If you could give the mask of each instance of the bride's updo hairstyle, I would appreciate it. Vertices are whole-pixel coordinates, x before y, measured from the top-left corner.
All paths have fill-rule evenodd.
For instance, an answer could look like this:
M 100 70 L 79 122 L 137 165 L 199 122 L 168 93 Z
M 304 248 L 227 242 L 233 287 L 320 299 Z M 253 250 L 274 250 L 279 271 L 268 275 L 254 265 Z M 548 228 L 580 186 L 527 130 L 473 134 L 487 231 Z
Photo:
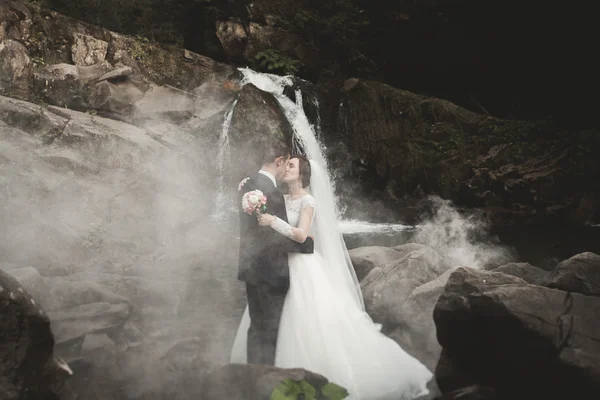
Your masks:
M 310 185 L 311 171 L 311 167 L 309 159 L 303 155 L 295 155 L 290 158 L 293 159 L 298 159 L 299 163 L 299 173 L 301 181 L 302 187 L 306 188 Z

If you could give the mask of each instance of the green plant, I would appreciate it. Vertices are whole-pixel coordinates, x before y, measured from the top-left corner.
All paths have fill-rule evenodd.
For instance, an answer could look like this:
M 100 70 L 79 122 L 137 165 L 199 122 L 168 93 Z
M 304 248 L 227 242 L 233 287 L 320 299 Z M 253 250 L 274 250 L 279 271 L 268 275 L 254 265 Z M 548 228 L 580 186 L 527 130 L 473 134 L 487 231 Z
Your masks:
M 316 400 L 316 389 L 310 384 L 304 380 L 298 382 L 290 379 L 286 379 L 271 392 L 270 400 L 297 400 L 301 394 L 305 400 Z
M 320 393 L 316 390 L 314 386 L 309 383 L 305 380 L 297 381 L 288 378 L 282 381 L 271 393 L 270 400 L 297 400 L 301 399 L 306 400 L 342 400 L 348 396 L 348 393 L 346 389 L 334 383 L 328 383 L 321 389 Z
M 256 54 L 254 58 L 254 64 L 262 69 L 266 69 L 270 71 L 294 75 L 299 71 L 300 61 L 291 58 L 274 49 L 267 49 Z
M 30 59 L 34 66 L 35 67 L 41 67 L 45 66 L 45 64 L 44 60 L 40 57 L 31 57 Z
M 344 399 L 349 395 L 348 391 L 344 388 L 334 383 L 329 382 L 322 388 L 321 392 L 325 399 L 334 400 L 340 400 Z

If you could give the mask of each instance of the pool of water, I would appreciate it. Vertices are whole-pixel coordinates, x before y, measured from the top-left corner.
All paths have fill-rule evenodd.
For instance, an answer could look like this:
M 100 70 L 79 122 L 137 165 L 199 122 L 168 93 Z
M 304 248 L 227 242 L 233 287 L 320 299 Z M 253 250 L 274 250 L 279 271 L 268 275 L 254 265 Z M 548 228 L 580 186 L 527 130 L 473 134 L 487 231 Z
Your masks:
M 409 242 L 411 238 L 417 230 L 418 226 L 405 225 L 397 223 L 375 223 L 363 221 L 352 220 L 340 221 L 339 227 L 342 233 L 348 249 L 365 246 L 393 246 Z

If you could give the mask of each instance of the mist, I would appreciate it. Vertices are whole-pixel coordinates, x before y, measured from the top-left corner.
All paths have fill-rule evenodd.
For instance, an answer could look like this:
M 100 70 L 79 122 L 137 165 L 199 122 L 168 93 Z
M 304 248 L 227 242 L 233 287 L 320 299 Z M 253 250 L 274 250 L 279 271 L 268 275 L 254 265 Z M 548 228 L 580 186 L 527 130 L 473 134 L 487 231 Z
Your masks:
M 31 128 L 30 117 L 38 111 L 16 113 L 8 123 L 0 121 L 0 200 L 3 206 L 0 212 L 0 266 L 19 277 L 26 267 L 34 267 L 41 276 L 23 283 L 52 318 L 54 331 L 69 332 L 69 321 L 55 321 L 54 315 L 74 313 L 77 306 L 90 303 L 127 303 L 127 312 L 122 325 L 62 341 L 57 337 L 56 353 L 71 363 L 76 390 L 80 394 L 94 392 L 108 398 L 121 391 L 128 398 L 142 393 L 159 398 L 188 398 L 191 389 L 180 384 L 183 378 L 198 381 L 201 373 L 213 366 L 227 363 L 231 344 L 243 309 L 243 286 L 237 279 L 237 228 L 232 219 L 214 220 L 211 216 L 217 207 L 216 142 L 223 104 L 207 105 L 204 98 L 203 112 L 211 117 L 197 120 L 186 128 L 169 124 L 169 142 L 127 125 L 93 115 L 51 108 L 45 115 L 54 113 L 68 120 L 62 135 L 48 146 L 43 126 Z M 165 121 L 147 120 L 142 122 L 147 132 L 165 131 Z M 101 337 L 101 352 L 115 355 L 106 361 L 98 362 L 98 348 L 88 344 Z M 99 313 L 93 320 L 114 319 L 116 315 Z M 96 368 L 91 372 L 87 367 L 93 358 Z M 85 383 L 89 373 L 93 375 L 94 384 Z M 89 293 L 88 287 L 103 287 Z M 213 107 L 215 112 L 210 114 L 206 107 Z
M 445 258 L 451 267 L 460 266 L 466 266 L 474 268 L 488 269 L 516 260 L 516 254 L 513 248 L 504 245 L 495 237 L 490 234 L 490 223 L 482 213 L 460 211 L 449 201 L 436 196 L 429 196 L 424 202 L 423 206 L 427 206 L 430 210 L 422 216 L 416 232 L 411 241 L 427 245 L 434 249 Z

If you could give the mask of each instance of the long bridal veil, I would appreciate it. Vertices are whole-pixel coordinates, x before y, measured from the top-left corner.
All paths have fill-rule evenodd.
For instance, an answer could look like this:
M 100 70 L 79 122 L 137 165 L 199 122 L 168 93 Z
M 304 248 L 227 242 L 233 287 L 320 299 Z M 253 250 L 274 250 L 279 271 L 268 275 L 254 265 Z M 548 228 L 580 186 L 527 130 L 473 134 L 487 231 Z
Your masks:
M 335 197 L 327 176 L 320 165 L 315 160 L 310 160 L 312 174 L 309 189 L 316 202 L 316 211 L 311 231 L 314 235 L 315 249 L 325 260 L 325 272 L 330 280 L 330 284 L 339 295 L 350 298 L 359 309 L 365 310 L 360 284 L 355 273 L 353 266 L 339 227 L 335 207 Z

